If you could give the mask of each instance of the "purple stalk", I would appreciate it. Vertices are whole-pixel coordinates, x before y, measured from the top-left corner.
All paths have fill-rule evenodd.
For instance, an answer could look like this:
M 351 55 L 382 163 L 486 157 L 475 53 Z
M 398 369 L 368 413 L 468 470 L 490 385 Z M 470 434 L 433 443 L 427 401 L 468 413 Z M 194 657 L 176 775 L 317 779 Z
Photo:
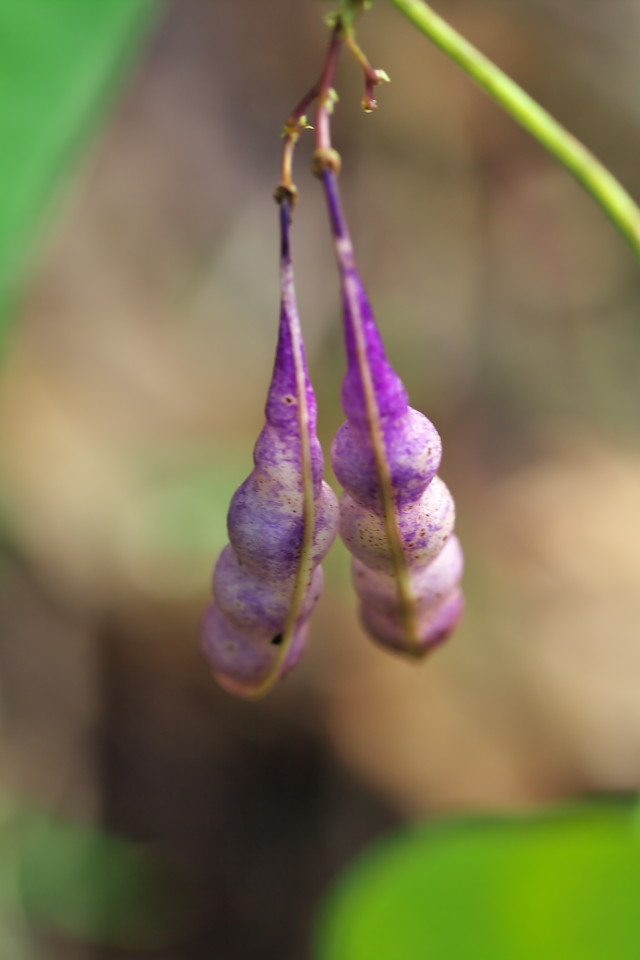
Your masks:
M 366 628 L 376 641 L 398 651 L 419 657 L 449 636 L 462 615 L 464 600 L 459 586 L 463 565 L 462 551 L 453 531 L 455 511 L 452 495 L 437 475 L 442 453 L 440 437 L 432 423 L 421 413 L 409 407 L 406 389 L 389 363 L 365 289 L 356 268 L 352 244 L 341 205 L 336 175 L 330 168 L 322 173 L 342 286 L 347 364 L 342 396 L 347 421 L 339 430 L 332 447 L 333 468 L 344 490 L 340 505 L 340 533 L 353 557 L 354 584 L 361 602 L 361 615 Z
M 306 646 L 309 617 L 323 587 L 320 563 L 337 534 L 338 508 L 334 493 L 323 480 L 323 454 L 316 435 L 317 403 L 309 377 L 296 303 L 290 247 L 291 201 L 285 196 L 280 205 L 281 245 L 281 306 L 279 332 L 273 375 L 266 403 L 266 422 L 254 449 L 254 470 L 233 496 L 228 515 L 229 545 L 224 549 L 216 565 L 213 580 L 213 598 L 203 623 L 203 648 L 219 683 L 230 692 L 249 698 L 259 697 L 296 665 Z

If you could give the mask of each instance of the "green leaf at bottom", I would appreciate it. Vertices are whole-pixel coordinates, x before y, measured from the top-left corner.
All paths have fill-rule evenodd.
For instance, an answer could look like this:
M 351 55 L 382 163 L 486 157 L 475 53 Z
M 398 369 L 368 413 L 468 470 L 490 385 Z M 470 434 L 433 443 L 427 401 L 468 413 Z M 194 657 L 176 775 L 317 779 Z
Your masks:
M 327 902 L 318 927 L 318 960 L 513 960 L 632 960 L 640 959 L 640 827 L 637 810 L 630 806 L 613 803 L 576 808 L 523 818 L 456 820 L 414 829 L 381 844 L 340 881 Z

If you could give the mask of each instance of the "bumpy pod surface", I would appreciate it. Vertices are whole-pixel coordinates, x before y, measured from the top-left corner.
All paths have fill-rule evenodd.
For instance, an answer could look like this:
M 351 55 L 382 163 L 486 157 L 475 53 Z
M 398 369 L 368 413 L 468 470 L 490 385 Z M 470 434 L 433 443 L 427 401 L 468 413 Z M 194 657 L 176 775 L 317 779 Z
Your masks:
M 352 567 L 355 588 L 361 601 L 361 616 L 366 629 L 378 643 L 399 651 L 419 657 L 449 636 L 462 616 L 464 603 L 460 585 L 464 557 L 454 532 L 455 508 L 450 492 L 437 474 L 442 454 L 441 440 L 433 424 L 422 414 L 409 406 L 406 389 L 389 363 L 364 286 L 357 271 L 334 172 L 328 169 L 322 177 L 327 199 L 342 287 L 347 358 L 347 369 L 342 392 L 343 406 L 347 419 L 333 442 L 332 459 L 335 474 L 345 490 L 340 502 L 340 533 L 353 557 Z
M 332 490 L 323 480 L 323 454 L 316 433 L 317 411 L 315 396 L 309 378 L 296 304 L 289 239 L 291 210 L 286 198 L 280 205 L 281 241 L 281 312 L 275 364 L 265 410 L 266 422 L 254 449 L 254 470 L 233 496 L 228 515 L 229 543 L 218 559 L 213 575 L 213 598 L 203 623 L 203 648 L 218 681 L 228 691 L 248 698 L 262 695 L 297 663 L 306 645 L 309 618 L 323 587 L 320 563 L 337 534 L 338 504 Z

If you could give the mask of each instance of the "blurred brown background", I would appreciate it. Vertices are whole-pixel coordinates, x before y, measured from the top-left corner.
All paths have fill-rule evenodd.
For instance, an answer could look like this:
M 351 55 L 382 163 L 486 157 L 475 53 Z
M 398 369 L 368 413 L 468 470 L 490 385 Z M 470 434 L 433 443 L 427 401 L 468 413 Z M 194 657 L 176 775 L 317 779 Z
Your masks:
M 249 469 L 270 373 L 278 312 L 276 211 L 270 194 L 278 178 L 281 123 L 320 70 L 328 5 L 308 0 L 173 0 L 157 26 L 135 76 L 65 196 L 40 250 L 0 385 L 0 467 L 9 534 L 0 561 L 2 776 L 5 787 L 149 846 L 174 866 L 191 904 L 180 931 L 152 950 L 158 958 L 305 958 L 314 907 L 332 877 L 365 843 L 399 820 L 460 809 L 521 808 L 591 792 L 640 788 L 640 486 L 638 269 L 602 213 L 568 175 L 383 1 L 377 0 L 358 33 L 373 62 L 391 74 L 373 117 L 360 113 L 361 76 L 346 57 L 341 69 L 333 138 L 343 157 L 343 192 L 361 265 L 391 357 L 417 406 L 436 423 L 444 442 L 443 476 L 454 492 L 468 564 L 466 621 L 448 647 L 418 668 L 375 650 L 359 630 L 344 547 L 336 545 L 326 564 L 327 582 L 304 665 L 263 704 L 238 704 L 216 689 L 198 650 L 198 628 L 215 556 L 225 541 L 225 506 Z M 437 8 L 593 149 L 637 198 L 640 194 L 639 4 L 633 0 L 441 0 Z M 309 173 L 310 133 L 298 150 L 295 249 L 299 300 L 326 449 L 341 420 L 339 389 L 343 370 L 337 278 L 319 188 Z M 46 957 L 129 956 L 48 939 Z

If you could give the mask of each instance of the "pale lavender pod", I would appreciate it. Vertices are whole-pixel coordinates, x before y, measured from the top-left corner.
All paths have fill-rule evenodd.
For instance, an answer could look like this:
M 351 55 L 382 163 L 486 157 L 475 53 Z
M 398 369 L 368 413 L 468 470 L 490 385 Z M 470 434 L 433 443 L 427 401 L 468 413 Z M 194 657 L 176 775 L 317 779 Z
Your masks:
M 353 557 L 354 584 L 360 599 L 363 624 L 376 641 L 394 650 L 420 656 L 450 635 L 461 617 L 464 603 L 460 585 L 464 557 L 454 532 L 455 506 L 447 487 L 437 475 L 442 451 L 440 438 L 433 424 L 422 414 L 409 406 L 405 387 L 389 363 L 364 286 L 356 268 L 351 241 L 341 206 L 336 175 L 331 167 L 322 173 L 342 284 L 347 362 L 342 396 L 347 422 L 339 429 L 332 448 L 332 462 L 336 476 L 345 489 L 340 503 L 340 532 Z
M 323 455 L 316 433 L 317 412 L 315 396 L 309 378 L 296 304 L 289 240 L 291 205 L 287 196 L 280 203 L 281 245 L 281 306 L 279 332 L 274 369 L 265 410 L 266 422 L 254 449 L 254 470 L 233 496 L 228 515 L 229 544 L 223 551 L 214 570 L 213 599 L 203 621 L 203 648 L 219 683 L 230 692 L 247 697 L 259 696 L 296 664 L 306 645 L 309 618 L 322 589 L 321 562 L 338 532 L 338 505 L 334 493 L 323 480 Z

